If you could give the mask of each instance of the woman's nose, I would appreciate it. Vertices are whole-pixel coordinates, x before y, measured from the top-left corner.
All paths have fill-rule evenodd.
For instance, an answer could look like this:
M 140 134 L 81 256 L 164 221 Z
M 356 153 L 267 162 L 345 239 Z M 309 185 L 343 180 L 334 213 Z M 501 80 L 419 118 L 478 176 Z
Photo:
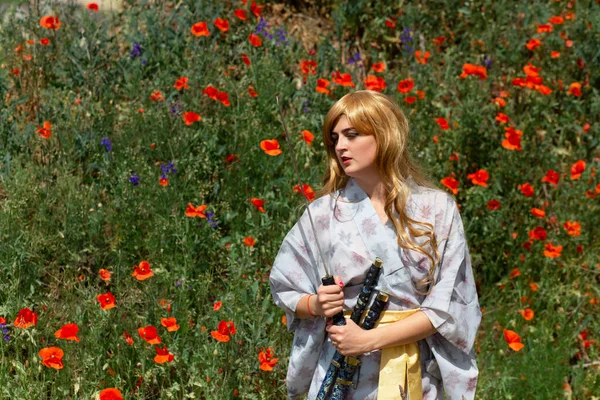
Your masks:
M 340 135 L 336 143 L 335 148 L 338 151 L 342 150 L 347 149 L 347 140 L 345 136 L 344 135 Z

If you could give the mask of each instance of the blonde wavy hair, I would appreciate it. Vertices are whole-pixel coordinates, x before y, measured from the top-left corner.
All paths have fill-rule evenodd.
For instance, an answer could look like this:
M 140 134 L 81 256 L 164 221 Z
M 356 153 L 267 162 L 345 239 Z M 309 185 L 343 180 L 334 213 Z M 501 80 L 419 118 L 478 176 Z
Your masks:
M 345 95 L 333 105 L 326 116 L 322 130 L 322 134 L 327 153 L 327 166 L 323 181 L 323 186 L 315 196 L 320 197 L 345 187 L 350 177 L 345 174 L 337 158 L 331 134 L 341 116 L 345 115 L 352 127 L 362 134 L 374 135 L 377 145 L 376 166 L 384 185 L 386 196 L 384 211 L 393 224 L 398 235 L 398 246 L 424 254 L 431 263 L 428 275 L 417 284 L 417 288 L 430 287 L 424 294 L 429 293 L 433 286 L 435 269 L 440 257 L 433 225 L 410 218 L 404 211 L 410 191 L 408 180 L 411 176 L 418 185 L 438 189 L 431 181 L 424 169 L 415 162 L 408 151 L 409 127 L 408 120 L 397 104 L 387 96 L 375 91 L 359 90 Z M 421 245 L 410 237 L 425 237 L 426 241 Z M 398 213 L 398 218 L 394 218 L 393 209 Z

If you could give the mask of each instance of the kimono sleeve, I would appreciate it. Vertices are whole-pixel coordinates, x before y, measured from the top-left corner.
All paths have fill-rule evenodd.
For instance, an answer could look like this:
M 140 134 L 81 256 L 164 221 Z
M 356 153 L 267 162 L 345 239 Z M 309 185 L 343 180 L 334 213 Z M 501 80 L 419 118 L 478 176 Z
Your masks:
M 316 293 L 321 281 L 317 277 L 318 255 L 306 210 L 303 215 L 286 236 L 274 261 L 270 275 L 270 288 L 275 304 L 286 312 L 288 331 L 294 331 L 302 321 L 295 316 L 296 307 L 299 301 L 304 295 Z
M 448 194 L 436 198 L 436 210 L 442 213 L 441 222 L 436 224 L 435 231 L 440 253 L 440 258 L 433 288 L 421 304 L 421 309 L 428 317 L 441 336 L 467 355 L 471 351 L 481 319 L 481 311 L 479 305 L 469 252 L 462 220 L 455 201 Z

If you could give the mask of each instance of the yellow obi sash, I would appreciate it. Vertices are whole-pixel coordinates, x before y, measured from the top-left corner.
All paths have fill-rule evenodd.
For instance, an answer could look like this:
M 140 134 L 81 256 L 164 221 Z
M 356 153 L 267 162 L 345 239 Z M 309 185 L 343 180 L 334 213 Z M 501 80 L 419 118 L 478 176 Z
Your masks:
M 406 394 L 408 394 L 408 400 L 422 400 L 422 382 L 421 367 L 419 347 L 416 341 L 407 344 L 381 349 L 381 357 L 377 400 L 407 399 Z M 375 328 L 387 325 L 403 319 L 415 313 L 421 309 L 416 309 L 397 311 L 384 311 Z
M 381 354 L 378 391 L 377 400 L 422 400 L 422 378 L 419 345 L 415 342 L 381 349 Z M 415 309 L 391 311 L 383 311 L 379 320 L 376 324 L 375 328 L 381 327 L 404 319 L 420 310 L 420 308 Z M 345 311 L 344 314 L 346 318 L 350 317 L 352 311 Z

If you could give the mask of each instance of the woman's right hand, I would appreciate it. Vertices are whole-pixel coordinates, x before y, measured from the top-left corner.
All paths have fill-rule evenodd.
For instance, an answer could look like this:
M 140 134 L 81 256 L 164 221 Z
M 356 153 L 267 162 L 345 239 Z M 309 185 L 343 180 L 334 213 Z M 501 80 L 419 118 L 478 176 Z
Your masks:
M 341 280 L 341 276 L 334 276 L 335 285 L 321 285 L 318 289 L 316 297 L 316 305 L 315 310 L 316 314 L 327 317 L 332 317 L 343 310 L 344 299 L 343 288 L 344 283 Z

